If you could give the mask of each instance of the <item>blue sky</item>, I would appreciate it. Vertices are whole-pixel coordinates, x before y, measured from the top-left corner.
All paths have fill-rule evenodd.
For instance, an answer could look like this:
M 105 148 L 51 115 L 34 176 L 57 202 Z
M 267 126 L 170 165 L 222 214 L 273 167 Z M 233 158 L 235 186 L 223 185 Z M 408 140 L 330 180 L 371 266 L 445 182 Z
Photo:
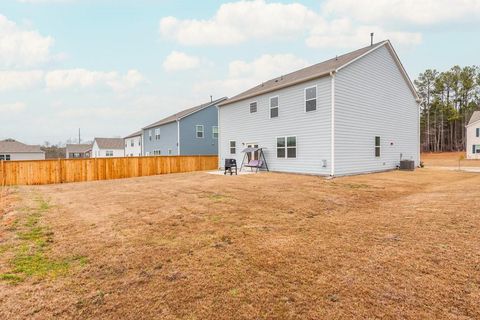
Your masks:
M 0 139 L 11 137 L 27 143 L 62 142 L 76 137 L 78 128 L 82 128 L 83 138 L 124 136 L 177 111 L 221 96 L 231 96 L 260 82 L 369 44 L 369 32 L 374 31 L 376 41 L 390 38 L 411 78 L 427 68 L 446 69 L 456 64 L 469 65 L 479 64 L 480 41 L 472 41 L 480 38 L 480 0 L 368 1 L 350 0 L 300 1 L 226 1 L 98 0 L 2 0 L 0 6 Z

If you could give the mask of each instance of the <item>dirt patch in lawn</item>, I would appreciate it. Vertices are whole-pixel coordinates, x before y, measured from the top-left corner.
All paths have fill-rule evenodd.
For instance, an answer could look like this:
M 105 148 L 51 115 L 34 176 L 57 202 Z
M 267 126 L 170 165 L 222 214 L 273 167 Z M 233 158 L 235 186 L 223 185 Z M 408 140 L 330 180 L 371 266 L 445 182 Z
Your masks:
M 87 183 L 21 188 L 19 206 L 25 206 L 34 193 L 49 202 L 49 207 L 38 222 L 52 233 L 45 258 L 70 262 L 68 271 L 51 276 L 25 275 L 20 283 L 0 282 L 0 318 L 18 318 L 187 319 L 275 319 L 400 318 L 472 319 L 480 317 L 480 212 L 477 208 L 480 191 L 472 186 L 480 183 L 479 174 L 422 169 L 415 172 L 392 172 L 327 180 L 321 177 L 270 173 L 228 177 L 197 173 Z M 1 262 L 10 261 L 5 255 L 14 255 L 15 251 L 7 250 Z M 72 261 L 72 257 L 82 257 L 83 263 Z M 17 241 L 18 234 L 12 233 L 10 241 Z

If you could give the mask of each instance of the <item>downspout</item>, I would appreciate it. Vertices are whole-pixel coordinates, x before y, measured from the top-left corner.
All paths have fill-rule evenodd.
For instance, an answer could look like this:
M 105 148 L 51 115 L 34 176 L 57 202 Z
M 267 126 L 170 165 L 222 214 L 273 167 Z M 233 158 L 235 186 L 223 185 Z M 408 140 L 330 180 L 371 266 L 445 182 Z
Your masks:
M 179 119 L 175 120 L 177 121 L 177 155 L 180 155 L 180 121 Z
M 331 167 L 330 176 L 333 177 L 335 176 L 335 77 L 336 71 L 332 71 L 330 72 L 331 80 Z
M 221 155 L 222 157 L 221 148 L 221 139 L 220 120 L 220 108 L 217 104 L 216 108 L 217 110 L 217 128 L 218 132 L 217 147 L 218 165 L 219 170 L 221 167 Z

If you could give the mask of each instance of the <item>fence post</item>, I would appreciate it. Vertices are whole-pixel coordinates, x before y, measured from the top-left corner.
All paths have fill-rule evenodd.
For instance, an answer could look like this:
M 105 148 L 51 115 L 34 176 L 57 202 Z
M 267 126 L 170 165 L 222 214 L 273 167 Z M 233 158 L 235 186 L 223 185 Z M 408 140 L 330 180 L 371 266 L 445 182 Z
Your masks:
M 1 181 L 1 186 L 6 186 L 6 177 L 5 162 L 4 160 L 0 160 L 1 178 L 0 183 Z

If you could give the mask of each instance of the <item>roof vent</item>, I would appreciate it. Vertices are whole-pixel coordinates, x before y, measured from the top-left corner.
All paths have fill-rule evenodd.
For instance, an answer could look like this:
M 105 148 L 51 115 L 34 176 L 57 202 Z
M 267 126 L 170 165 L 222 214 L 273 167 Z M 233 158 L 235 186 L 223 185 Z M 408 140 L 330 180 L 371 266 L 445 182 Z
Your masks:
M 373 46 L 374 37 L 374 33 L 372 32 L 370 33 L 371 41 L 371 46 Z

